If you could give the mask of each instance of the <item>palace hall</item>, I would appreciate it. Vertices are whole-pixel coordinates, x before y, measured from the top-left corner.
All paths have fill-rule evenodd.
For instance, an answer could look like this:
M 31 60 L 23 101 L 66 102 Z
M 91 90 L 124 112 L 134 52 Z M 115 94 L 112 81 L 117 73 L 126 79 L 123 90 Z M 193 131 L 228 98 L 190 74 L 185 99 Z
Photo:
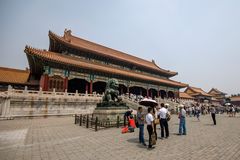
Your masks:
M 109 48 L 72 35 L 71 30 L 65 29 L 63 36 L 58 35 L 51 31 L 49 31 L 49 49 L 40 49 L 30 46 L 26 46 L 24 51 L 26 54 L 29 64 L 29 76 L 24 84 L 30 84 L 34 82 L 36 89 L 40 88 L 44 91 L 69 92 L 73 92 L 95 94 L 101 94 L 104 92 L 108 79 L 113 78 L 117 79 L 119 83 L 119 90 L 120 94 L 132 94 L 150 97 L 175 98 L 179 97 L 179 89 L 187 87 L 187 84 L 186 84 L 169 79 L 179 73 L 160 68 L 153 60 L 151 61 L 136 57 L 126 53 Z

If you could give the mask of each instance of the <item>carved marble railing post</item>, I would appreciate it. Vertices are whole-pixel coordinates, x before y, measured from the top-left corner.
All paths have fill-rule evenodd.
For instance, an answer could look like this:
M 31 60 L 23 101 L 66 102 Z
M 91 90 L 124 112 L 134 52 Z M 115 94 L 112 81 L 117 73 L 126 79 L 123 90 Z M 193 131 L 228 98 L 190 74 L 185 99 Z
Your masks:
M 75 95 L 75 96 L 79 96 L 78 91 L 79 90 L 76 90 Z
M 24 96 L 27 96 L 28 94 L 28 87 L 26 85 L 23 92 Z
M 64 96 L 66 98 L 68 96 L 67 89 L 65 89 Z
M 52 96 L 55 96 L 56 94 L 55 88 L 53 88 Z
M 11 85 L 8 85 L 7 95 L 9 96 L 13 95 L 12 94 L 13 89 Z
M 2 97 L 4 98 L 0 101 L 2 101 L 0 105 L 1 109 L 0 117 L 7 118 L 7 119 L 11 118 L 10 102 L 10 100 L 9 96 L 5 97 Z M 12 94 L 11 92 L 10 94 Z
M 40 87 L 39 90 L 38 94 L 41 98 L 42 94 L 42 87 Z

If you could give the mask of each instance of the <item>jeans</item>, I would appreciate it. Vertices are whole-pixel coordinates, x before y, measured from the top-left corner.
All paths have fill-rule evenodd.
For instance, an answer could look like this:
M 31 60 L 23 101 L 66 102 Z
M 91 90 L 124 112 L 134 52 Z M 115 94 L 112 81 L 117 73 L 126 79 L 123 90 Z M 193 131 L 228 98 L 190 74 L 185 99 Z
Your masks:
M 179 128 L 179 134 L 183 134 L 186 135 L 186 130 L 185 121 L 185 117 L 181 117 L 180 119 Z
M 169 137 L 169 134 L 168 123 L 166 119 L 160 119 L 161 135 L 162 139 L 164 136 L 164 130 L 165 128 L 166 137 Z
M 200 112 L 199 110 L 196 114 L 198 120 L 201 120 L 199 119 L 200 115 Z
M 144 135 L 144 124 L 139 124 L 139 142 L 145 144 Z
M 153 147 L 152 146 L 152 138 L 151 137 L 153 133 L 153 129 L 152 125 L 147 125 L 147 128 L 149 136 L 149 148 Z
M 211 113 L 211 114 L 213 120 L 215 126 L 216 124 L 216 120 L 215 113 Z

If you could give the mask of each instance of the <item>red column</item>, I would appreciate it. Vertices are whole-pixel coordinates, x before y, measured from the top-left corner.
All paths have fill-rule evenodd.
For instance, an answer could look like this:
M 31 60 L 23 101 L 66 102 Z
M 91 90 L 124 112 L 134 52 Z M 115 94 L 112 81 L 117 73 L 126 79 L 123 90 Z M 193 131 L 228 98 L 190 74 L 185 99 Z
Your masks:
M 68 77 L 65 77 L 64 82 L 64 87 L 63 85 L 64 91 L 67 90 L 68 90 Z
M 92 91 L 93 87 L 93 83 L 91 79 L 90 84 L 90 94 L 92 94 L 92 93 L 93 89 Z
M 47 74 L 45 74 L 41 76 L 40 83 L 40 87 L 41 87 L 43 91 L 48 91 L 48 82 L 49 78 Z
M 179 92 L 178 90 L 175 94 L 175 98 L 179 98 Z

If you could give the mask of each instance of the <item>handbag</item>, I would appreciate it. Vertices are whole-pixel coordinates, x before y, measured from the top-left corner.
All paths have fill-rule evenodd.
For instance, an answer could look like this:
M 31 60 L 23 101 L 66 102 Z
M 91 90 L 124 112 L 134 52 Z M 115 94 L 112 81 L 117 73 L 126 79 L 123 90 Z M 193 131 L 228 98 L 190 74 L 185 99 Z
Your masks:
M 123 134 L 128 132 L 128 127 L 126 126 L 127 127 L 123 127 L 121 131 L 122 133 Z
M 156 145 L 156 137 L 154 132 L 151 136 L 151 145 Z
M 159 118 L 155 118 L 157 119 L 154 119 L 154 124 L 159 124 L 160 123 Z
M 167 113 L 166 116 L 167 121 L 170 121 L 171 117 L 170 113 Z

